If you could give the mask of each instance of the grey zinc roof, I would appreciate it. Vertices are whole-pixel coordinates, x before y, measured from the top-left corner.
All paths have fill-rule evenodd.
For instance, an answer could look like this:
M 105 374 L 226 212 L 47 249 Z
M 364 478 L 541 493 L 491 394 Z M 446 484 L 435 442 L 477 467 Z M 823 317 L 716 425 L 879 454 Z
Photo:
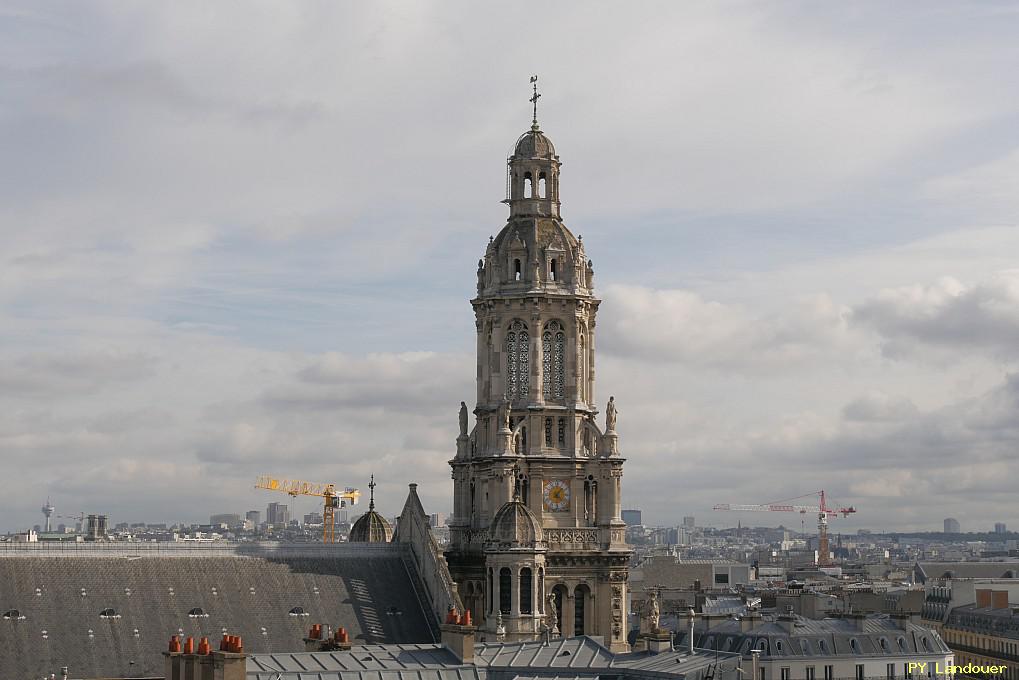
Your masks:
M 256 654 L 248 659 L 248 680 L 489 680 L 592 680 L 604 675 L 631 680 L 660 680 L 666 677 L 703 677 L 703 671 L 716 662 L 714 654 L 701 652 L 691 655 L 684 651 L 668 652 L 655 655 L 645 652 L 612 655 L 595 637 L 558 638 L 547 644 L 543 642 L 476 643 L 474 664 L 463 664 L 447 649 L 439 645 L 362 645 L 343 652 L 308 652 L 285 654 Z
M 536 668 L 568 668 L 575 669 L 606 668 L 611 664 L 614 655 L 589 636 L 554 639 L 548 646 L 542 641 L 507 643 L 483 643 L 475 646 L 475 664 L 493 667 Z
M 318 652 L 262 653 L 250 655 L 248 662 L 248 669 L 282 672 L 327 671 L 371 671 L 421 669 L 429 670 L 454 668 L 461 665 L 459 659 L 448 649 L 438 644 L 402 644 L 398 645 L 355 645 L 348 651 Z

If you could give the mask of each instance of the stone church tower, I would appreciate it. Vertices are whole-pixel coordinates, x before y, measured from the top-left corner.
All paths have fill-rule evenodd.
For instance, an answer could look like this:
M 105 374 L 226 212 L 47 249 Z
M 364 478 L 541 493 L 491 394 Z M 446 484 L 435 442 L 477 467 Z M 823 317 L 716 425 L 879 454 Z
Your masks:
M 600 301 L 593 296 L 593 265 L 586 257 L 582 241 L 567 229 L 560 216 L 559 156 L 536 122 L 517 141 L 508 163 L 507 198 L 510 214 L 506 226 L 489 243 L 477 271 L 477 297 L 471 301 L 477 320 L 477 395 L 472 428 L 466 404 L 462 403 L 456 457 L 450 461 L 455 488 L 447 562 L 462 599 L 486 639 L 534 639 L 548 626 L 561 635 L 598 635 L 613 651 L 626 651 L 628 563 L 631 553 L 620 516 L 620 488 L 623 462 L 617 444 L 615 403 L 610 399 L 604 432 L 595 421 L 595 319 Z

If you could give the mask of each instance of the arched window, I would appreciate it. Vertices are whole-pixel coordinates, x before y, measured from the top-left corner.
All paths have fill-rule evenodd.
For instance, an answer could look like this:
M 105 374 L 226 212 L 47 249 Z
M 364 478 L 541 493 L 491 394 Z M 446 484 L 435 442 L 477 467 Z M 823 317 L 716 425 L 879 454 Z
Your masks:
M 109 619 L 120 618 L 120 616 L 115 609 L 111 608 L 104 608 L 100 613 L 100 617 L 105 619 Z
M 511 324 L 505 339 L 505 349 L 507 366 L 506 389 L 505 395 L 508 400 L 526 399 L 529 391 L 529 336 L 526 325 L 520 320 L 516 319 Z
M 205 612 L 202 608 L 196 607 L 189 610 L 188 615 L 191 618 L 208 618 L 209 614 Z
M 550 269 L 549 276 L 550 280 L 554 281 L 558 280 L 558 266 L 557 259 L 553 258 L 550 261 Z
M 548 448 L 552 448 L 553 444 L 553 436 L 552 432 L 553 428 L 553 418 L 547 416 L 544 421 L 545 446 Z
M 532 176 L 531 172 L 526 172 L 524 176 L 524 198 L 533 198 L 533 187 Z
M 500 611 L 504 614 L 509 614 L 511 610 L 511 589 L 512 581 L 510 569 L 504 566 L 499 573 L 499 602 Z
M 575 590 L 574 619 L 574 629 L 573 636 L 585 635 L 585 613 L 587 600 L 590 592 L 589 588 L 582 584 L 577 586 Z
M 522 276 L 522 266 L 520 258 L 514 258 L 514 281 L 520 281 Z
M 561 323 L 553 320 L 547 323 L 542 336 L 543 358 L 543 395 L 549 399 L 560 399 L 564 397 L 565 374 L 564 370 L 565 358 L 565 335 Z
M 533 610 L 532 591 L 533 593 L 533 578 L 531 569 L 526 567 L 521 569 L 520 574 L 520 611 L 524 614 L 531 614 Z
M 545 171 L 539 174 L 538 187 L 538 196 L 543 199 L 547 197 L 547 180 Z
M 566 419 L 562 417 L 558 418 L 557 431 L 557 440 L 559 448 L 564 448 L 566 444 L 565 436 L 566 432 Z

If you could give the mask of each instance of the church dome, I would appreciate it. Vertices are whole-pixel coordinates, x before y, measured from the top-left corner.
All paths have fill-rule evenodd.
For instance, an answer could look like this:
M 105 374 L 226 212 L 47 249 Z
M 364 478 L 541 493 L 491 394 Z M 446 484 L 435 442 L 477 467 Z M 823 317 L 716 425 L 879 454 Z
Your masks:
M 539 158 L 552 160 L 556 158 L 556 154 L 554 146 L 549 138 L 534 125 L 531 129 L 519 137 L 514 147 L 513 157 L 517 159 L 526 159 Z
M 392 524 L 374 509 L 374 489 L 376 485 L 374 481 L 374 475 L 372 475 L 369 487 L 371 491 L 369 510 L 356 521 L 351 529 L 348 539 L 349 542 L 378 543 L 391 542 L 393 535 Z
M 514 500 L 506 503 L 498 510 L 489 527 L 486 548 L 491 549 L 536 549 L 543 540 L 543 532 L 540 524 L 533 512 L 528 509 L 524 503 L 518 500 Z
M 393 530 L 390 522 L 374 509 L 370 509 L 355 522 L 349 534 L 349 542 L 381 543 L 391 541 L 393 534 Z

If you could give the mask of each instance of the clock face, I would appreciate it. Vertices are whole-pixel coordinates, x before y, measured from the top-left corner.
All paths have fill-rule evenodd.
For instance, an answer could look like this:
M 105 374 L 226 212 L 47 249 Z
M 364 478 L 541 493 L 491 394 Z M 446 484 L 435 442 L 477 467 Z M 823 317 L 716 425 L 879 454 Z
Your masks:
M 543 502 L 545 511 L 558 512 L 568 511 L 569 507 L 570 492 L 568 483 L 563 480 L 548 480 L 544 483 L 543 494 Z

